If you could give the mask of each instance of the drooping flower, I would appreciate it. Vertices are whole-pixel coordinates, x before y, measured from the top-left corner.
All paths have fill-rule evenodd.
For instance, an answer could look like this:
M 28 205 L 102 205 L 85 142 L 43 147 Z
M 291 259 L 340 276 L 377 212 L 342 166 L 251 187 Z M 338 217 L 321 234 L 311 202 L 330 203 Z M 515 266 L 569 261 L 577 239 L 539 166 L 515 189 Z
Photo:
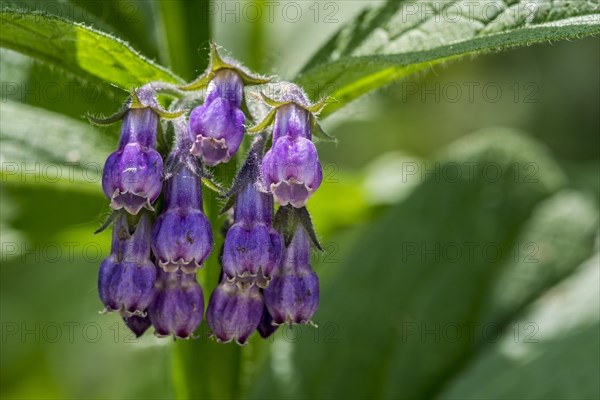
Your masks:
M 309 239 L 303 226 L 299 223 L 289 246 L 285 250 L 281 267 L 277 269 L 269 286 L 263 291 L 265 304 L 275 325 L 286 324 L 298 324 L 311 323 L 311 319 L 316 311 L 319 300 L 319 278 L 310 265 L 310 244 Z
M 220 284 L 216 287 L 211 295 L 207 311 L 207 322 L 213 334 L 217 341 L 227 343 L 233 340 L 240 345 L 244 345 L 250 336 L 256 329 L 260 322 L 262 315 L 264 305 L 262 295 L 259 288 L 255 285 L 238 285 L 222 280 Z
M 153 210 L 152 204 L 159 196 L 162 186 L 163 162 L 159 153 L 155 150 L 158 116 L 151 107 L 127 109 L 123 118 L 121 132 L 118 149 L 109 156 L 103 169 L 102 184 L 104 193 L 111 202 L 109 206 L 115 210 L 124 209 L 129 213 L 135 215 L 143 208 Z
M 228 231 L 226 236 L 222 258 L 223 271 L 229 282 L 238 283 L 256 284 L 261 287 L 267 287 L 274 270 L 279 265 L 282 254 L 282 243 L 279 233 L 272 228 L 273 208 L 271 196 L 257 191 L 250 181 L 237 195 L 234 208 L 234 223 Z
M 189 123 L 191 140 L 193 144 L 191 150 L 192 154 L 200 156 L 206 165 L 212 166 L 229 161 L 237 151 L 243 139 L 245 118 L 241 109 L 244 92 L 244 85 L 254 85 L 267 83 L 272 78 L 253 73 L 246 68 L 238 61 L 230 57 L 219 54 L 218 46 L 214 43 L 210 43 L 210 58 L 208 67 L 196 80 L 179 88 L 184 91 L 196 91 L 206 89 L 205 103 L 194 109 L 191 114 Z
M 99 295 L 105 306 L 105 311 L 118 311 L 127 316 L 134 315 L 144 315 L 147 308 L 153 299 L 154 293 L 154 286 L 156 279 L 156 268 L 150 257 L 150 221 L 148 215 L 142 215 L 133 233 L 130 232 L 126 214 L 122 213 L 116 218 L 113 229 L 113 236 L 111 254 L 102 262 L 99 273 L 98 285 Z
M 267 186 L 272 193 L 277 203 L 283 206 L 290 204 L 297 208 L 305 206 L 308 200 L 321 184 L 322 180 L 322 170 L 314 144 L 309 140 L 303 137 L 292 138 L 288 136 L 284 136 L 275 141 L 272 147 L 265 155 L 262 166 L 262 172 Z
M 273 144 L 270 150 L 265 154 L 262 164 L 262 174 L 266 185 L 272 193 L 277 203 L 284 206 L 290 204 L 297 208 L 303 207 L 322 182 L 322 169 L 315 146 L 312 141 L 312 114 L 306 107 L 305 100 L 299 104 L 298 93 L 293 92 L 287 101 L 278 106 L 275 112 L 275 119 L 273 131 Z
M 189 128 L 193 144 L 191 151 L 195 156 L 200 156 L 206 165 L 212 166 L 229 161 L 237 151 L 243 139 L 244 133 L 245 116 L 241 110 L 241 106 L 243 95 L 243 81 L 239 74 L 233 69 L 222 69 L 217 71 L 208 86 L 206 98 L 204 104 L 195 108 L 190 115 Z
M 164 210 L 154 224 L 152 235 L 152 249 L 159 266 L 168 272 L 173 272 L 180 268 L 185 273 L 193 273 L 200 268 L 212 250 L 213 244 L 213 239 L 211 227 L 207 218 L 203 212 L 202 199 L 202 186 L 200 174 L 200 167 L 196 159 L 189 154 L 189 140 L 180 137 L 177 146 L 169 158 L 167 165 L 171 167 L 170 176 L 165 180 Z
M 195 274 L 187 274 L 179 270 L 172 272 L 166 272 L 159 268 L 156 286 L 156 295 L 148 310 L 148 314 L 153 325 L 157 336 L 172 336 L 185 339 L 191 337 L 202 321 L 204 310 L 204 299 L 202 289 L 196 280 Z

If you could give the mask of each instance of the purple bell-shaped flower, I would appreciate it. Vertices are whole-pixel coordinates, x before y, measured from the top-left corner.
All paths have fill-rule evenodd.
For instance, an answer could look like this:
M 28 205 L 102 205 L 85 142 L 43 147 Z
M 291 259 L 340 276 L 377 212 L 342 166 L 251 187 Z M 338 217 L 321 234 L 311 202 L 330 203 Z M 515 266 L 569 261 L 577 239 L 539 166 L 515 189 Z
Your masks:
M 267 287 L 275 268 L 279 265 L 282 255 L 282 243 L 279 233 L 272 228 L 273 205 L 271 196 L 258 191 L 250 181 L 237 195 L 234 208 L 234 223 L 228 231 L 225 240 L 222 258 L 223 271 L 230 283 L 237 283 L 256 284 L 261 287 Z
M 165 200 L 163 213 L 159 216 L 154 225 L 152 235 L 152 249 L 157 261 L 158 265 L 168 272 L 173 272 L 180 269 L 185 273 L 193 273 L 200 268 L 211 252 L 213 245 L 213 238 L 210 223 L 203 212 L 202 199 L 202 187 L 200 173 L 200 167 L 196 159 L 185 150 L 190 141 L 186 139 L 181 141 L 169 159 L 168 165 L 173 168 L 169 177 L 165 182 Z
M 204 299 L 202 289 L 196 280 L 195 274 L 186 274 L 179 270 L 174 272 L 165 272 L 160 268 L 156 285 L 156 296 L 148 310 L 148 314 L 153 325 L 157 336 L 165 336 L 172 335 L 176 337 L 186 339 L 192 336 L 194 332 L 199 326 L 202 320 L 204 312 Z
M 113 229 L 113 236 L 111 254 L 102 262 L 99 273 L 98 285 L 99 295 L 105 306 L 105 311 L 120 311 L 124 316 L 143 315 L 153 299 L 155 293 L 154 289 L 157 273 L 156 268 L 150 257 L 150 221 L 148 215 L 142 215 L 133 233 L 130 233 L 126 214 L 120 214 L 115 221 Z
M 309 239 L 303 226 L 299 224 L 289 246 L 285 250 L 281 267 L 277 269 L 269 286 L 263 291 L 265 304 L 275 325 L 288 324 L 298 324 L 311 323 L 311 319 L 316 311 L 319 301 L 319 278 L 310 265 L 310 244 Z
M 244 131 L 245 117 L 241 109 L 243 94 L 243 82 L 239 74 L 232 69 L 225 68 L 217 71 L 208 86 L 206 98 L 204 104 L 195 108 L 190 115 L 189 130 L 193 144 L 191 150 L 193 155 L 201 157 L 204 163 L 211 167 L 221 163 L 228 162 L 237 151 L 243 139 Z
M 288 103 L 277 108 L 275 115 L 275 120 L 273 132 L 273 144 L 270 150 L 265 154 L 262 164 L 262 174 L 266 185 L 273 194 L 276 202 L 283 206 L 290 204 L 294 207 L 299 208 L 305 206 L 308 200 L 321 184 L 322 180 L 322 169 L 315 146 L 311 140 L 311 115 L 308 110 L 295 103 Z
M 129 213 L 135 215 L 143 208 L 153 210 L 152 204 L 159 196 L 162 186 L 163 162 L 159 153 L 155 150 L 158 116 L 151 107 L 135 108 L 127 110 L 123 118 L 121 132 L 118 149 L 109 156 L 103 169 L 102 184 L 104 193 L 111 202 L 110 207 L 116 210 L 124 209 Z
M 244 345 L 260 323 L 264 307 L 263 298 L 259 288 L 255 285 L 248 286 L 246 285 L 239 286 L 223 280 L 214 290 L 210 299 L 207 311 L 207 322 L 213 334 L 217 341 L 226 343 L 233 340 L 240 345 Z

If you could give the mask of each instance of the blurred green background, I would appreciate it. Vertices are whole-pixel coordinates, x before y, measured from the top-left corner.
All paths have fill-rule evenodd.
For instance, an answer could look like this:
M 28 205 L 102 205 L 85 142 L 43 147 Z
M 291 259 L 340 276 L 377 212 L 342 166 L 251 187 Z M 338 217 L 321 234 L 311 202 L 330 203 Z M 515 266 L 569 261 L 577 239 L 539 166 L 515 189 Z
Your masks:
M 0 49 L 0 139 L 3 170 L 1 193 L 1 325 L 0 393 L 2 398 L 172 398 L 192 381 L 200 387 L 197 392 L 227 398 L 232 384 L 242 398 L 598 398 L 600 394 L 600 316 L 598 234 L 598 203 L 600 199 L 600 47 L 597 37 L 579 41 L 548 44 L 455 62 L 365 96 L 324 121 L 325 129 L 340 140 L 338 144 L 318 144 L 326 180 L 308 205 L 326 252 L 314 255 L 314 266 L 321 278 L 322 299 L 315 321 L 321 327 L 280 328 L 271 341 L 252 340 L 233 361 L 200 351 L 203 345 L 177 344 L 178 358 L 173 356 L 174 342 L 147 335 L 138 340 L 130 335 L 117 315 L 102 316 L 96 289 L 97 269 L 109 250 L 109 232 L 92 235 L 109 211 L 98 180 L 103 161 L 115 145 L 118 127 L 99 130 L 81 118 L 85 112 L 109 114 L 118 108 L 125 97 L 109 86 L 91 85 L 11 51 Z M 367 5 L 367 1 L 297 2 L 305 15 L 292 23 L 275 9 L 272 20 L 244 18 L 242 2 L 213 2 L 209 18 L 202 16 L 202 2 L 92 1 L 67 2 L 21 2 L 17 5 L 63 15 L 123 37 L 135 48 L 189 80 L 206 67 L 207 19 L 213 27 L 210 37 L 255 70 L 291 79 L 321 44 L 346 21 Z M 181 353 L 203 368 L 182 371 Z M 24 166 L 16 177 L 11 168 Z M 311 6 L 321 10 L 318 19 Z M 213 371 L 208 381 L 204 369 Z M 323 16 L 335 10 L 331 20 Z M 77 162 L 83 169 L 68 167 Z

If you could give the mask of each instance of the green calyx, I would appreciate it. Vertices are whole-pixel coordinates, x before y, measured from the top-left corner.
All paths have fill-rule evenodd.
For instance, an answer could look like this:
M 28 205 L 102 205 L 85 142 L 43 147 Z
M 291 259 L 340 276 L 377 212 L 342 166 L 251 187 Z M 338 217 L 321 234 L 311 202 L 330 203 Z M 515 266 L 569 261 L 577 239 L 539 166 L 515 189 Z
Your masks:
M 218 71 L 225 69 L 230 69 L 236 72 L 241 78 L 245 85 L 255 85 L 264 84 L 270 82 L 273 77 L 269 77 L 253 73 L 236 60 L 229 57 L 224 57 L 219 54 L 217 44 L 211 41 L 210 48 L 210 58 L 209 65 L 205 72 L 192 82 L 186 85 L 181 86 L 179 89 L 185 91 L 196 91 L 205 89 Z
M 327 96 L 312 104 L 304 101 L 294 100 L 285 100 L 279 101 L 273 99 L 262 93 L 260 95 L 263 101 L 272 108 L 263 120 L 254 126 L 247 129 L 247 133 L 254 134 L 263 131 L 272 125 L 277 111 L 280 107 L 291 104 L 294 104 L 306 110 L 310 113 L 312 135 L 322 141 L 329 142 L 337 142 L 336 138 L 326 133 L 318 121 L 317 117 L 327 104 L 330 98 Z
M 164 88 L 155 86 L 152 82 L 140 88 L 131 90 L 130 95 L 121 108 L 116 113 L 104 118 L 100 118 L 87 114 L 86 117 L 91 123 L 98 125 L 108 125 L 120 121 L 129 109 L 134 109 L 150 108 L 163 119 L 173 119 L 183 115 L 186 111 L 185 109 L 170 111 L 161 106 L 157 99 L 157 95 Z

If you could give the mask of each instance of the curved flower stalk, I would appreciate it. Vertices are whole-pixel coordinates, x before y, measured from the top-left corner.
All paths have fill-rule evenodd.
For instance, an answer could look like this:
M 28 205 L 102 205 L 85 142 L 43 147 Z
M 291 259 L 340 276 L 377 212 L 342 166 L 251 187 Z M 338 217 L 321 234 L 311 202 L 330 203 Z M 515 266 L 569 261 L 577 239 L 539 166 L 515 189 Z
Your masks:
M 125 213 L 120 213 L 116 218 L 114 223 L 111 253 L 102 263 L 99 271 L 98 286 L 99 296 L 105 306 L 104 312 L 117 311 L 126 316 L 136 315 L 145 316 L 145 311 L 152 301 L 155 293 L 154 288 L 157 273 L 156 268 L 150 257 L 150 217 L 143 213 L 132 234 Z
M 170 336 L 185 339 L 192 337 L 193 333 L 200 325 L 204 312 L 204 299 L 202 289 L 196 280 L 195 274 L 187 274 L 180 270 L 173 272 L 169 272 L 159 269 L 156 285 L 156 295 L 148 310 L 148 315 L 155 329 L 155 335 L 161 337 Z
M 157 261 L 158 265 L 168 272 L 173 272 L 180 269 L 185 273 L 193 273 L 202 266 L 212 250 L 213 244 L 212 231 L 208 220 L 203 211 L 202 198 L 201 168 L 196 159 L 190 154 L 185 121 L 180 118 L 173 122 L 177 137 L 175 147 L 167 162 L 168 175 L 165 181 L 164 206 L 163 212 L 157 219 L 152 230 L 152 249 Z
M 311 319 L 316 311 L 319 301 L 319 278 L 310 265 L 310 243 L 309 238 L 302 224 L 298 224 L 291 243 L 287 246 L 281 266 L 276 272 L 268 288 L 264 289 L 264 299 L 266 307 L 272 319 L 272 325 L 291 324 L 312 324 Z

